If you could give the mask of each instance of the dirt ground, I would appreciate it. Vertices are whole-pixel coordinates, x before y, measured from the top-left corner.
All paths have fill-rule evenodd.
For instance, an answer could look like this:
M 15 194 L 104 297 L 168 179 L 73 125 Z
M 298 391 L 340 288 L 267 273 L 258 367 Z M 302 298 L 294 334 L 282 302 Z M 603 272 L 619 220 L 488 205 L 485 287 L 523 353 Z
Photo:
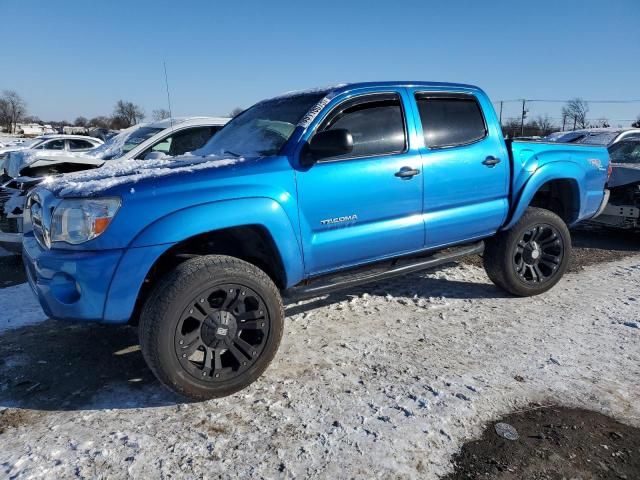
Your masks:
M 506 480 L 535 479 L 539 480 L 582 479 L 593 479 L 632 480 L 640 477 L 640 430 L 621 423 L 601 414 L 586 410 L 557 407 L 533 408 L 526 411 L 509 415 L 499 420 L 513 426 L 519 434 L 519 438 L 513 441 L 502 438 L 496 433 L 495 422 L 488 424 L 481 439 L 465 444 L 459 454 L 454 455 L 455 472 L 445 477 L 445 480 L 485 479 Z
M 314 300 L 287 305 L 287 332 L 275 361 L 259 381 L 233 397 L 201 403 L 186 403 L 160 386 L 143 362 L 134 328 L 44 320 L 14 258 L 0 258 L 0 295 L 4 314 L 15 307 L 25 309 L 34 324 L 0 332 L 0 477 L 27 478 L 108 477 L 113 478 L 201 478 L 218 471 L 222 478 L 436 478 L 450 473 L 453 478 L 543 479 L 578 478 L 640 478 L 635 452 L 625 442 L 639 446 L 637 430 L 596 414 L 561 408 L 508 415 L 535 402 L 597 411 L 640 427 L 640 334 L 637 305 L 640 276 L 637 236 L 621 233 L 583 230 L 573 232 L 575 249 L 569 273 L 556 288 L 542 296 L 519 300 L 504 294 L 490 283 L 474 258 L 432 273 L 418 274 Z M 496 419 L 502 418 L 519 429 L 521 440 L 504 446 L 491 436 Z M 458 470 L 451 474 L 454 453 Z M 617 434 L 604 441 L 609 429 Z

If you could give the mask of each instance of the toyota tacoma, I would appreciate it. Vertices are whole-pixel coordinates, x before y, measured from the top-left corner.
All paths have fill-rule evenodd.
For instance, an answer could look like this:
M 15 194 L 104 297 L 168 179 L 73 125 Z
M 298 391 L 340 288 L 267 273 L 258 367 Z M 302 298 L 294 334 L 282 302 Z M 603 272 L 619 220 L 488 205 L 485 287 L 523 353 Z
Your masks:
M 604 204 L 609 161 L 605 146 L 506 141 L 487 94 L 472 85 L 420 82 L 355 83 L 291 93 L 258 103 L 233 119 L 203 147 L 187 156 L 146 162 L 116 161 L 92 171 L 74 173 L 44 182 L 27 197 L 23 256 L 30 284 L 50 318 L 113 323 L 138 322 L 143 357 L 160 381 L 174 391 L 197 400 L 232 394 L 255 381 L 273 359 L 284 332 L 283 298 L 319 297 L 332 291 L 438 266 L 466 255 L 481 253 L 490 280 L 517 297 L 541 294 L 556 284 L 566 270 L 571 248 L 568 226 L 595 216 Z

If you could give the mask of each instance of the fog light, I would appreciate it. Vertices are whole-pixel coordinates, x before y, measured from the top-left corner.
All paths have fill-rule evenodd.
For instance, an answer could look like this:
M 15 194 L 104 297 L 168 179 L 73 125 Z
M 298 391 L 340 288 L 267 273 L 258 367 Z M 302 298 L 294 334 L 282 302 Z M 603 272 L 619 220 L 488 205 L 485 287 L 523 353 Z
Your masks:
M 65 273 L 56 273 L 50 283 L 51 292 L 58 301 L 65 304 L 71 304 L 77 302 L 81 295 L 79 287 L 73 277 Z

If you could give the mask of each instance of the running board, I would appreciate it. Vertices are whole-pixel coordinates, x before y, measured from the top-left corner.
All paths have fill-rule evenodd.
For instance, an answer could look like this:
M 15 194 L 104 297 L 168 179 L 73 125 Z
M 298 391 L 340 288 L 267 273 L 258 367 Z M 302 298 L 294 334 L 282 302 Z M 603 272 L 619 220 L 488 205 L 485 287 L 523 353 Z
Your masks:
M 350 270 L 316 277 L 283 291 L 284 296 L 289 300 L 297 300 L 314 297 L 364 284 L 387 279 L 429 269 L 454 261 L 464 256 L 483 253 L 485 242 L 481 241 L 476 243 L 450 248 L 427 256 L 415 257 L 403 257 L 392 260 Z

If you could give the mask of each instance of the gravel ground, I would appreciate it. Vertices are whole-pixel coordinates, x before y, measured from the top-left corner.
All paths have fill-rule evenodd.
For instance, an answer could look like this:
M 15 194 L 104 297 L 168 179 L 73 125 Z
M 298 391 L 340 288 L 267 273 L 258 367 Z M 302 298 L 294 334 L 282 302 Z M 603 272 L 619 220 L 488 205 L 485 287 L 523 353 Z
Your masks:
M 11 478 L 126 477 L 192 477 L 319 478 L 371 477 L 432 478 L 452 472 L 452 456 L 467 441 L 480 436 L 485 423 L 534 402 L 592 409 L 634 426 L 640 426 L 640 334 L 638 312 L 640 277 L 640 257 L 634 256 L 595 266 L 579 267 L 550 292 L 531 299 L 508 297 L 490 283 L 483 271 L 472 262 L 431 273 L 410 276 L 356 291 L 288 306 L 285 339 L 273 364 L 256 384 L 232 397 L 203 403 L 184 403 L 157 384 L 143 364 L 133 329 L 48 322 L 3 331 L 0 346 L 1 473 Z M 0 304 L 19 297 L 27 310 L 35 304 L 23 285 L 0 289 Z M 32 322 L 42 320 L 42 314 L 30 312 Z

